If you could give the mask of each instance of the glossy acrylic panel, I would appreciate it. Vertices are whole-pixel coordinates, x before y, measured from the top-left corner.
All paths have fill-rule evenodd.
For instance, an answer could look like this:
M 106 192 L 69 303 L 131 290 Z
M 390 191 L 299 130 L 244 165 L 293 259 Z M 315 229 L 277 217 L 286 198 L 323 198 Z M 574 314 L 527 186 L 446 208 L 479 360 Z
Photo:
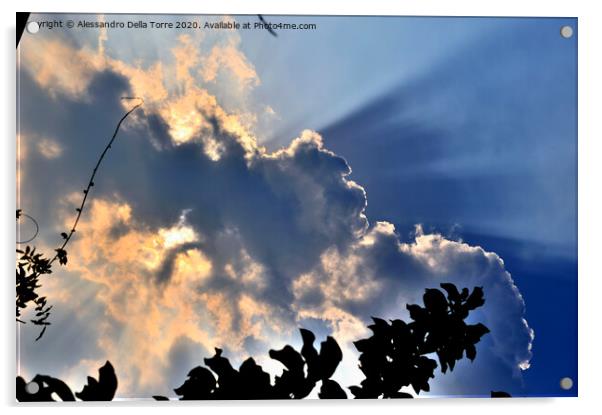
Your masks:
M 17 399 L 24 400 L 236 399 L 577 396 L 577 20 L 573 18 L 496 18 L 357 16 L 257 16 L 32 14 L 17 48 Z

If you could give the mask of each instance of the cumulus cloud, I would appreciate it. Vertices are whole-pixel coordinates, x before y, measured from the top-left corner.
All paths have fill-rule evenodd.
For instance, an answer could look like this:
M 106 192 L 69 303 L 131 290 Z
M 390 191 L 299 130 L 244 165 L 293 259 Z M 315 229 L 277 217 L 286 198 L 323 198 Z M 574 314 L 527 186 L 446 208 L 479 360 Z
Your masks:
M 417 229 L 413 240 L 403 243 L 390 222 L 370 222 L 366 216 L 367 192 L 351 179 L 351 168 L 343 157 L 328 150 L 321 135 L 306 130 L 286 147 L 272 153 L 261 147 L 237 111 L 227 111 L 196 77 L 199 71 L 206 82 L 218 82 L 220 70 L 236 77 L 249 87 L 259 78 L 234 41 L 226 43 L 218 61 L 206 65 L 216 46 L 205 56 L 193 46 L 194 38 L 180 37 L 173 49 L 174 63 L 170 68 L 158 62 L 143 68 L 106 55 L 108 48 L 103 36 L 99 53 L 48 42 L 62 56 L 83 58 L 75 67 L 41 62 L 38 69 L 23 80 L 40 98 L 64 100 L 66 107 L 53 109 L 65 122 L 60 125 L 37 125 L 25 110 L 23 118 L 31 130 L 54 129 L 48 133 L 65 140 L 57 145 L 88 153 L 90 148 L 72 138 L 79 132 L 64 129 L 79 116 L 73 112 L 98 110 L 98 100 L 91 92 L 102 81 L 105 102 L 118 107 L 123 90 L 146 96 L 144 109 L 124 127 L 123 136 L 112 151 L 81 224 L 69 250 L 68 277 L 47 287 L 49 298 L 58 298 L 58 306 L 94 324 L 94 348 L 78 351 L 80 361 L 60 370 L 70 375 L 83 372 L 97 359 L 110 359 L 118 370 L 121 396 L 143 396 L 156 393 L 169 394 L 178 373 L 213 347 L 222 347 L 236 361 L 296 339 L 296 328 L 310 320 L 319 322 L 341 342 L 345 352 L 343 385 L 359 380 L 351 342 L 366 334 L 365 324 L 372 315 L 388 318 L 405 317 L 404 304 L 419 301 L 424 289 L 446 281 L 469 287 L 484 286 L 486 306 L 475 317 L 491 328 L 490 354 L 512 368 L 527 368 L 533 335 L 524 318 L 525 303 L 500 257 L 485 250 Z M 58 207 L 45 217 L 56 230 L 70 225 L 71 208 L 79 193 L 64 197 L 44 193 L 44 182 L 33 178 L 26 187 L 49 205 Z M 64 183 L 63 192 L 78 192 L 72 169 L 46 164 L 34 168 Z M 66 353 L 50 344 L 45 352 L 50 361 Z M 24 351 L 23 363 L 28 371 L 35 372 L 35 361 Z M 175 73 L 176 87 L 169 83 L 167 73 Z M 265 354 L 256 360 L 269 365 Z M 23 169 L 34 169 L 27 158 Z M 80 163 L 80 173 L 89 171 Z M 50 247 L 50 236 L 42 236 Z
M 439 234 L 424 234 L 418 225 L 414 240 L 408 243 L 401 243 L 392 223 L 378 222 L 344 251 L 329 250 L 322 254 L 320 264 L 310 273 L 300 276 L 294 283 L 296 300 L 295 307 L 301 313 L 316 309 L 341 309 L 354 315 L 363 316 L 373 315 L 395 318 L 404 313 L 403 304 L 420 302 L 425 287 L 436 287 L 443 282 L 450 282 L 463 287 L 483 286 L 486 294 L 486 303 L 482 311 L 477 311 L 477 317 L 490 327 L 495 353 L 511 367 L 526 369 L 531 356 L 530 347 L 534 334 L 524 319 L 525 304 L 509 273 L 505 270 L 503 260 L 494 253 L 460 242 L 449 240 Z M 336 316 L 329 321 L 334 325 L 339 320 Z

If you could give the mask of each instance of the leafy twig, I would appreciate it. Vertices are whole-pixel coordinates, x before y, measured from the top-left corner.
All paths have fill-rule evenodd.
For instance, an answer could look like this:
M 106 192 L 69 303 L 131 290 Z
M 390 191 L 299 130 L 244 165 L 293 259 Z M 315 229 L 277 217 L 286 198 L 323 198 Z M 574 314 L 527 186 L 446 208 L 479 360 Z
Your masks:
M 115 140 L 122 123 L 128 116 L 138 108 L 143 105 L 144 101 L 141 97 L 121 97 L 125 100 L 140 100 L 140 102 L 122 116 L 118 123 L 111 138 L 101 154 L 93 170 L 89 180 L 87 186 L 83 191 L 84 195 L 81 202 L 80 206 L 76 208 L 77 214 L 73 224 L 69 233 L 63 232 L 61 235 L 64 240 L 61 246 L 55 250 L 56 254 L 50 261 L 50 266 L 56 260 L 58 259 L 61 265 L 65 265 L 67 262 L 66 248 L 76 230 L 86 203 L 90 190 L 94 184 L 94 180 L 100 166 L 105 156 Z

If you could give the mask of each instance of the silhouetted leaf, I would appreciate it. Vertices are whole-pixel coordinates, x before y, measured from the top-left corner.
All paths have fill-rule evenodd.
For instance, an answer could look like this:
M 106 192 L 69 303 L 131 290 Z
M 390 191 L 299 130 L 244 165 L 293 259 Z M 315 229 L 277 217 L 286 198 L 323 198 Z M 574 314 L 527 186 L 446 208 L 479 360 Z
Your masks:
M 367 350 L 370 347 L 371 343 L 370 339 L 363 339 L 353 342 L 354 345 L 359 352 L 363 352 Z
M 80 399 L 86 401 L 109 401 L 113 399 L 117 388 L 118 383 L 113 366 L 108 360 L 99 370 L 99 376 L 98 381 L 90 376 L 87 378 L 88 382 L 84 387 L 81 392 L 75 394 Z
M 337 382 L 333 380 L 327 379 L 322 381 L 322 385 L 320 391 L 318 395 L 320 399 L 347 399 L 347 395 Z
M 168 397 L 157 395 L 153 395 L 152 398 L 157 401 L 169 401 L 170 399 Z
M 461 299 L 460 294 L 457 288 L 454 284 L 448 283 L 441 283 L 440 286 L 446 291 L 448 295 L 448 299 L 451 301 L 460 301 Z
M 272 398 L 272 387 L 270 381 L 270 375 L 263 370 L 261 366 L 257 365 L 253 358 L 249 358 L 241 364 L 239 371 L 240 376 L 238 396 L 233 395 L 235 398 L 250 399 L 268 399 Z
M 180 396 L 182 400 L 194 400 L 209 399 L 216 385 L 216 381 L 211 371 L 203 367 L 199 366 L 192 369 L 188 374 L 188 378 L 184 383 L 184 384 L 174 390 L 175 393 Z
M 326 341 L 322 342 L 319 357 L 319 365 L 321 373 L 320 379 L 325 380 L 331 377 L 334 373 L 343 356 L 340 347 L 334 338 L 328 336 Z
M 60 248 L 58 248 L 54 250 L 58 253 L 56 254 L 59 261 L 59 264 L 64 265 L 66 265 L 68 260 L 67 259 L 67 253 L 64 249 Z
M 374 324 L 368 326 L 368 328 L 372 331 L 377 335 L 386 333 L 387 332 L 389 328 L 389 324 L 384 320 L 379 318 L 373 317 L 370 318 L 373 320 Z
M 448 306 L 447 300 L 444 294 L 440 290 L 436 289 L 427 289 L 423 297 L 424 304 L 426 309 L 433 313 L 441 313 L 445 312 Z
M 467 345 L 465 350 L 466 352 L 466 357 L 473 362 L 476 357 L 477 352 L 475 346 L 471 344 Z
M 215 348 L 215 355 L 211 358 L 205 358 L 204 361 L 207 366 L 221 378 L 225 379 L 232 375 L 235 371 L 227 358 L 221 356 L 223 350 L 219 348 Z
M 310 331 L 306 329 L 300 329 L 301 337 L 302 335 L 303 345 L 301 349 L 301 354 L 305 360 L 307 364 L 308 368 L 308 378 L 317 381 L 320 377 L 320 371 L 318 357 L 318 353 L 313 344 L 315 340 L 315 335 Z
M 301 355 L 290 346 L 286 345 L 283 349 L 279 350 L 269 350 L 269 357 L 280 362 L 290 371 L 295 372 L 302 372 L 303 368 L 304 362 Z
M 482 287 L 475 287 L 472 292 L 469 296 L 466 301 L 466 306 L 469 310 L 473 310 L 483 305 L 485 301 L 484 300 L 484 296 Z
M 427 314 L 426 310 L 418 305 L 412 304 L 410 305 L 406 305 L 406 307 L 409 312 L 410 316 L 414 321 L 418 322 L 424 320 L 425 317 L 426 319 Z
M 468 339 L 473 342 L 478 342 L 482 336 L 490 332 L 488 328 L 479 322 L 478 324 L 472 325 L 468 325 L 466 329 Z

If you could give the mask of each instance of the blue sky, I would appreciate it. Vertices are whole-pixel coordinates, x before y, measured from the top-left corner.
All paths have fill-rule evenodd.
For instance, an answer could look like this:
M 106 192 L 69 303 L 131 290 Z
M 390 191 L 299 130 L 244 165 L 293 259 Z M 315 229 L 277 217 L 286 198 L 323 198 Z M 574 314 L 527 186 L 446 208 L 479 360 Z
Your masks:
M 329 138 L 329 144 L 338 154 L 344 154 L 354 169 L 354 178 L 365 185 L 369 198 L 368 213 L 397 223 L 400 229 L 410 230 L 414 223 L 422 223 L 451 236 L 496 252 L 501 256 L 525 297 L 528 319 L 536 333 L 533 364 L 525 374 L 524 394 L 549 395 L 566 394 L 558 386 L 559 379 L 568 375 L 576 380 L 577 360 L 577 231 L 576 42 L 558 36 L 558 27 L 568 23 L 576 29 L 576 21 L 568 19 L 473 19 L 466 26 L 479 25 L 484 21 L 504 24 L 492 34 L 479 37 L 480 41 L 459 49 L 455 55 L 435 64 L 411 81 L 403 81 L 384 94 L 337 121 L 317 130 Z M 389 121 L 383 126 L 376 119 L 384 114 Z M 378 151 L 362 151 L 368 144 Z
M 169 392 L 186 372 L 214 347 L 223 345 L 234 361 L 298 340 L 289 328 L 305 324 L 322 336 L 333 333 L 346 348 L 339 381 L 347 385 L 359 381 L 350 341 L 359 338 L 368 316 L 403 317 L 403 303 L 418 301 L 423 290 L 442 281 L 485 286 L 487 305 L 478 315 L 493 331 L 479 345 L 479 358 L 433 381 L 434 395 L 487 395 L 491 389 L 532 396 L 576 395 L 577 387 L 565 392 L 558 386 L 562 377 L 577 379 L 576 342 L 577 234 L 576 183 L 576 19 L 266 16 L 266 20 L 318 24 L 315 31 L 280 31 L 277 38 L 264 31 L 230 32 L 133 31 L 47 31 L 24 36 L 20 49 L 21 206 L 43 224 L 38 244 L 51 248 L 90 169 L 111 128 L 124 109 L 119 96 L 143 95 L 146 105 L 123 127 L 117 147 L 107 159 L 64 276 L 46 285 L 49 298 L 57 298 L 55 317 L 65 336 L 49 331 L 44 346 L 27 342 L 32 333 L 24 330 L 21 355 L 25 375 L 43 370 L 76 382 L 98 361 L 109 357 L 122 371 L 123 398 Z M 562 25 L 572 25 L 575 36 L 566 40 L 558 33 Z M 66 336 L 84 337 L 78 346 L 65 347 Z M 236 16 L 237 22 L 254 21 L 255 16 Z M 97 321 L 101 329 L 90 331 L 89 320 Z M 180 16 L 161 16 L 163 21 L 179 21 Z M 259 358 L 274 374 L 280 369 Z M 107 21 L 130 16 L 104 16 Z M 158 19 L 147 15 L 130 19 Z

